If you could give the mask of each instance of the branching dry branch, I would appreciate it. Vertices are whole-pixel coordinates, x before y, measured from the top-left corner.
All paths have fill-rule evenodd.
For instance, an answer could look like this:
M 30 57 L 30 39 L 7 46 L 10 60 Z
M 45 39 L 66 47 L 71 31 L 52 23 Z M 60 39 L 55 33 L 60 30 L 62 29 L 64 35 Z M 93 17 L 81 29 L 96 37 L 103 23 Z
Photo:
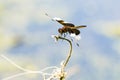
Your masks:
M 62 63 L 60 68 L 55 66 L 45 68 L 45 69 L 38 71 L 34 71 L 26 69 L 18 65 L 14 62 L 8 58 L 4 55 L 1 55 L 2 59 L 3 58 L 17 68 L 22 71 L 24 72 L 20 73 L 7 77 L 1 80 L 8 80 L 13 79 L 13 78 L 22 76 L 26 74 L 31 74 L 35 73 L 40 74 L 43 76 L 43 80 L 54 80 L 58 79 L 61 80 L 65 80 L 66 75 L 65 68 L 67 65 L 70 59 L 72 52 L 72 42 L 68 39 L 64 37 L 58 36 L 54 36 L 54 37 L 56 40 L 57 41 L 60 39 L 64 40 L 68 42 L 70 46 L 69 52 L 66 58 L 63 63 Z M 47 73 L 47 70 L 51 70 L 52 68 L 52 73 Z M 50 76 L 48 77 L 46 79 L 46 76 Z

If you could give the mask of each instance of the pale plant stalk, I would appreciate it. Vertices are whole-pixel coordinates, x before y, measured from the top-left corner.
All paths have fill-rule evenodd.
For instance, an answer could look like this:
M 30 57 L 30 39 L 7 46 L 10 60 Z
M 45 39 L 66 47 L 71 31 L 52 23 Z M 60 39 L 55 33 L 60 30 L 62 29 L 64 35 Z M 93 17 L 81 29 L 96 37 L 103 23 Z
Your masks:
M 62 37 L 58 35 L 59 36 L 54 36 L 55 39 L 56 37 L 56 42 L 59 38 L 60 39 L 67 41 L 69 43 L 70 47 L 68 54 L 65 60 L 61 66 L 61 75 L 60 80 L 65 80 L 65 76 L 66 76 L 64 69 L 65 71 L 65 68 L 67 65 L 70 59 L 72 52 L 72 42 L 68 39 L 64 37 Z
M 40 74 L 43 76 L 43 80 L 51 80 L 54 79 L 65 80 L 66 75 L 65 68 L 67 65 L 70 59 L 72 52 L 72 42 L 70 40 L 60 36 L 54 36 L 56 40 L 60 39 L 65 40 L 68 42 L 69 42 L 70 46 L 69 52 L 65 60 L 61 66 L 60 68 L 55 66 L 45 68 L 45 69 L 38 71 L 29 70 L 22 67 L 18 65 L 14 62 L 4 55 L 1 55 L 2 59 L 3 58 L 10 63 L 20 70 L 24 72 L 20 73 L 7 77 L 1 80 L 10 80 L 11 79 L 12 80 L 13 78 L 22 76 L 28 74 L 34 74 L 32 73 L 37 74 L 35 73 Z M 51 73 L 44 72 L 51 69 L 53 69 L 53 72 Z M 48 76 L 50 76 L 46 79 L 46 75 Z

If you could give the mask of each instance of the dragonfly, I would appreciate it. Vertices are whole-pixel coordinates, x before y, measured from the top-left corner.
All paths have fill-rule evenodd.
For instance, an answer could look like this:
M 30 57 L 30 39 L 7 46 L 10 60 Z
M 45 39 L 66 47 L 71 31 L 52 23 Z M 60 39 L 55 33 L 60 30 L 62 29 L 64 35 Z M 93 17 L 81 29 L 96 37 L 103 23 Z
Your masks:
M 61 23 L 62 27 L 58 29 L 58 33 L 59 31 L 60 35 L 64 35 L 64 38 L 68 32 L 72 37 L 75 37 L 78 41 L 80 39 L 80 35 L 79 37 L 80 33 L 80 29 L 79 31 L 80 28 L 84 28 L 88 26 L 84 25 L 77 26 L 70 22 L 66 22 L 62 19 L 57 17 L 52 18 L 46 13 L 45 15 L 49 17 L 54 21 L 57 21 L 60 25 Z

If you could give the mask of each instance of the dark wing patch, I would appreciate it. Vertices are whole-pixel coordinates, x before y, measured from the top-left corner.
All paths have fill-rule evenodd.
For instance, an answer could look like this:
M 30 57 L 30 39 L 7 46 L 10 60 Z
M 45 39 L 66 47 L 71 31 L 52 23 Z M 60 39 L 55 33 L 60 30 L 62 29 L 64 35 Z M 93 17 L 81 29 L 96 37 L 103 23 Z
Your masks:
M 80 33 L 80 31 L 76 29 L 71 29 L 67 31 L 70 33 L 75 33 L 75 35 L 79 35 Z
M 65 23 L 67 22 L 61 24 L 65 25 L 63 26 L 67 26 L 74 27 L 75 25 L 71 23 Z
M 82 25 L 81 26 L 69 27 L 72 29 L 77 29 L 86 27 L 88 26 Z
M 76 29 L 71 30 L 77 35 L 81 34 L 80 33 L 80 31 Z
M 75 25 L 71 23 L 67 22 L 64 22 L 64 20 L 56 20 L 57 22 L 65 26 L 67 26 L 74 27 Z

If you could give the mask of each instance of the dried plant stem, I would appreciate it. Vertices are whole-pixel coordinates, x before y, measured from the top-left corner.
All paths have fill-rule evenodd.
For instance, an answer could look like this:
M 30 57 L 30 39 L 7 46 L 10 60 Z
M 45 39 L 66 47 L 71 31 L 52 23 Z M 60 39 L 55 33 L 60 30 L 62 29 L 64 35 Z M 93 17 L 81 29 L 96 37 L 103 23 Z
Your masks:
M 64 37 L 58 36 L 55 37 L 57 41 L 59 39 L 65 40 L 69 43 L 70 47 L 69 52 L 61 68 L 61 72 L 62 76 L 61 75 L 60 80 L 65 80 L 65 71 L 64 71 L 66 66 L 67 66 L 68 63 L 70 59 L 72 52 L 72 42 L 68 39 Z
M 5 56 L 3 55 L 0 56 L 2 57 L 6 60 L 17 68 L 23 71 L 27 71 L 25 72 L 30 71 L 32 71 L 24 68 L 23 68 L 15 63 L 11 60 Z
M 38 71 L 34 71 L 27 69 L 24 68 L 20 66 L 15 63 L 10 59 L 4 55 L 1 55 L 2 59 L 3 58 L 10 63 L 20 70 L 24 72 L 13 75 L 10 76 L 2 79 L 2 80 L 6 80 L 13 79 L 13 78 L 21 76 L 27 74 L 41 74 L 43 77 L 44 79 L 45 75 L 47 75 L 51 76 L 53 74 L 49 73 L 43 72 L 49 70 L 50 69 L 54 69 L 52 70 L 56 69 L 55 70 L 59 68 L 55 66 L 45 68 L 42 70 Z M 45 78 L 44 80 L 46 80 Z
M 35 73 L 40 74 L 42 75 L 44 80 L 51 80 L 56 79 L 65 80 L 66 75 L 65 68 L 67 65 L 70 59 L 72 52 L 72 42 L 68 39 L 64 37 L 60 36 L 54 36 L 56 40 L 60 39 L 64 40 L 68 42 L 70 46 L 69 52 L 65 60 L 61 66 L 60 68 L 56 67 L 57 66 L 48 67 L 42 70 L 38 71 L 34 71 L 26 69 L 18 65 L 14 62 L 5 56 L 3 55 L 0 56 L 3 58 L 13 65 L 20 70 L 24 72 L 20 73 L 7 77 L 1 80 L 6 80 L 13 79 L 13 78 L 21 76 L 27 74 L 31 74 Z M 54 71 L 51 73 L 47 73 L 46 71 L 51 69 Z M 46 76 L 49 76 L 47 79 Z
M 72 53 L 72 42 L 70 40 L 60 36 L 58 38 L 63 40 L 67 40 L 65 41 L 69 42 L 70 46 L 69 52 L 67 56 L 65 62 L 64 60 L 63 67 L 65 68 L 69 61 Z

